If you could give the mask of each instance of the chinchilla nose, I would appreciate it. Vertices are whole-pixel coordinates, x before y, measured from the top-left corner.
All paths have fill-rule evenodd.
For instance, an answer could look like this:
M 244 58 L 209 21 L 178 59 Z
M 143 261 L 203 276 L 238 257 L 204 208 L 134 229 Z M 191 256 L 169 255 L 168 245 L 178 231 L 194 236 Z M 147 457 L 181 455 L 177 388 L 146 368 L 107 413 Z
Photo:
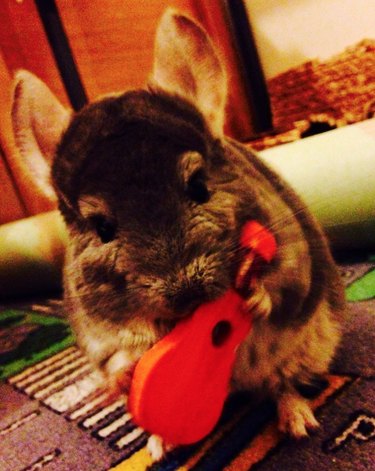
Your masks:
M 179 287 L 179 289 L 172 290 L 167 296 L 167 300 L 170 307 L 176 315 L 186 315 L 191 313 L 200 305 L 204 302 L 207 298 L 206 292 L 201 284 L 186 284 Z

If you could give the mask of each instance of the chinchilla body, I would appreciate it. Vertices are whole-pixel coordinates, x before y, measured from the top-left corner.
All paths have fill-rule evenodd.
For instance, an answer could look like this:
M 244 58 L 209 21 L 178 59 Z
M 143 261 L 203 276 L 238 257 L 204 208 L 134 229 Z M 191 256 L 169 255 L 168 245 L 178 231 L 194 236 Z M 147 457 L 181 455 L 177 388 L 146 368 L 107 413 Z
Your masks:
M 249 147 L 225 136 L 223 130 L 227 90 L 226 74 L 213 45 L 203 29 L 189 18 L 169 9 L 162 18 L 157 30 L 153 71 L 148 86 L 143 89 L 105 97 L 75 113 L 65 109 L 41 81 L 28 72 L 18 73 L 13 118 L 17 143 L 27 162 L 31 154 L 40 167 L 38 178 L 46 194 L 52 194 L 46 163 L 52 160 L 52 183 L 70 235 L 65 267 L 65 307 L 79 344 L 92 362 L 107 377 L 107 384 L 123 393 L 129 386 L 134 366 L 142 354 L 181 320 L 191 315 L 199 305 L 218 298 L 235 284 L 236 274 L 245 254 L 239 243 L 242 228 L 247 221 L 256 220 L 274 235 L 278 247 L 274 259 L 264 266 L 244 296 L 243 310 L 253 317 L 253 328 L 238 350 L 232 377 L 233 389 L 248 389 L 272 396 L 277 403 L 280 429 L 296 436 L 305 436 L 308 430 L 318 425 L 309 404 L 298 392 L 299 385 L 313 384 L 316 378 L 326 373 L 340 338 L 340 324 L 345 308 L 342 284 L 321 228 L 297 195 L 280 177 L 265 165 Z M 164 454 L 158 440 L 149 449 L 158 459 Z

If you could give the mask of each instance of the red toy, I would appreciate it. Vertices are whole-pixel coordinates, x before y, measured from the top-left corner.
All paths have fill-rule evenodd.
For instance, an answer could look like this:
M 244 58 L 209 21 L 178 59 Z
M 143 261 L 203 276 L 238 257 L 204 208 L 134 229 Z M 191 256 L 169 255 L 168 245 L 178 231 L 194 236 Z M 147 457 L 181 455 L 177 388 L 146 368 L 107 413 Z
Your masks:
M 234 289 L 230 289 L 221 298 L 200 306 L 190 318 L 181 322 L 166 336 L 145 353 L 136 366 L 131 386 L 128 405 L 136 423 L 151 433 L 161 436 L 166 442 L 174 444 L 190 444 L 198 441 L 207 435 L 215 426 L 221 414 L 229 389 L 229 382 L 237 348 L 247 335 L 251 327 L 251 316 L 241 310 L 242 298 Z M 242 287 L 251 266 L 252 277 L 256 276 L 259 261 L 271 262 L 276 250 L 275 238 L 265 228 L 255 221 L 249 221 L 244 227 L 241 238 L 241 245 L 249 250 L 240 268 L 236 282 L 236 287 Z

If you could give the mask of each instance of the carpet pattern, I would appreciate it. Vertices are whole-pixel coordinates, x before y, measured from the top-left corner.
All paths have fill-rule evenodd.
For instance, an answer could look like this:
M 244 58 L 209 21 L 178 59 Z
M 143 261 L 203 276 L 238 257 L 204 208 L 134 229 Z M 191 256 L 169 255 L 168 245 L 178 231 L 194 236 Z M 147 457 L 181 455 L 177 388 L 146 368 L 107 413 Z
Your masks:
M 62 471 L 113 470 L 119 471 L 166 470 L 285 471 L 296 471 L 304 468 L 320 470 L 375 470 L 375 392 L 374 388 L 375 350 L 375 258 L 368 258 L 340 266 L 346 283 L 350 313 L 341 347 L 328 378 L 327 387 L 311 400 L 321 427 L 315 434 L 308 439 L 296 442 L 285 437 L 276 428 L 274 404 L 265 402 L 254 408 L 246 395 L 239 395 L 229 399 L 218 425 L 209 437 L 194 446 L 181 447 L 173 451 L 160 463 L 153 463 L 145 448 L 147 434 L 133 422 L 126 410 L 126 400 L 109 401 L 105 391 L 99 386 L 97 374 L 91 370 L 86 359 L 74 344 L 74 339 L 61 314 L 61 303 L 57 300 L 15 308 L 3 307 L 0 314 L 0 373 L 4 379 L 0 386 L 0 471 L 53 470 Z

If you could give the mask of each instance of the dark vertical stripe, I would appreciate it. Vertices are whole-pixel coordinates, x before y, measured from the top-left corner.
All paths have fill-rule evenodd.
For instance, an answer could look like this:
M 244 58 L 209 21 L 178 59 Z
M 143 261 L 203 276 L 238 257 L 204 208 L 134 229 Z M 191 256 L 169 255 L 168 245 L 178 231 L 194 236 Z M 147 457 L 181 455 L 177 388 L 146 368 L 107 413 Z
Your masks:
M 221 417 L 213 432 L 201 441 L 193 445 L 178 447 L 173 451 L 168 454 L 166 459 L 149 467 L 147 471 L 175 471 L 186 464 L 187 461 L 199 452 L 201 445 L 215 437 L 216 432 L 220 432 L 220 428 L 227 425 L 238 413 L 242 417 L 222 436 L 217 441 L 214 439 L 214 443 L 205 453 L 210 456 L 209 460 L 214 459 L 216 467 L 218 462 L 216 459 L 217 450 L 221 450 L 221 444 L 226 443 L 228 436 L 232 436 L 234 429 L 237 429 L 238 423 L 242 423 L 243 417 L 254 414 L 253 410 L 249 411 L 249 402 L 250 398 L 247 392 L 233 394 L 229 397 L 226 403 Z M 190 469 L 195 469 L 195 466 L 199 466 L 204 457 Z M 222 467 L 212 468 L 216 471 L 222 469 Z M 221 461 L 221 453 L 218 461 Z
M 238 56 L 243 69 L 243 76 L 248 99 L 251 106 L 251 111 L 255 132 L 260 133 L 271 130 L 273 126 L 272 121 L 272 115 L 270 101 L 267 86 L 258 54 L 251 26 L 243 0 L 224 0 L 224 3 L 228 17 L 236 47 Z
M 51 48 L 70 101 L 74 109 L 78 110 L 88 102 L 87 97 L 74 60 L 71 49 L 54 0 L 34 0 Z
M 244 416 L 233 429 L 229 432 L 206 453 L 196 465 L 192 467 L 190 471 L 215 471 L 224 469 L 249 443 L 255 436 L 259 435 L 259 433 L 270 420 L 274 419 L 275 415 L 275 407 L 273 403 L 267 402 L 263 402 L 254 410 Z

